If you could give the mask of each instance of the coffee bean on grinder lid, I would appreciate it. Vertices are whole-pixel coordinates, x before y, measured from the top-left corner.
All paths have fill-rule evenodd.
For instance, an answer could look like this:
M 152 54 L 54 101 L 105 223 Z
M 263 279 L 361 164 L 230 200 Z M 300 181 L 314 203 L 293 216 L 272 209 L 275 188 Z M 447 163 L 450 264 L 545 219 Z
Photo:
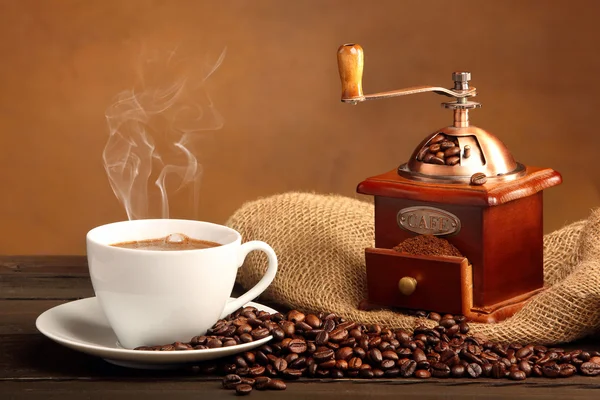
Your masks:
M 480 172 L 479 172 L 472 175 L 470 181 L 471 185 L 476 185 L 476 186 L 485 184 L 487 182 L 487 178 L 485 174 Z

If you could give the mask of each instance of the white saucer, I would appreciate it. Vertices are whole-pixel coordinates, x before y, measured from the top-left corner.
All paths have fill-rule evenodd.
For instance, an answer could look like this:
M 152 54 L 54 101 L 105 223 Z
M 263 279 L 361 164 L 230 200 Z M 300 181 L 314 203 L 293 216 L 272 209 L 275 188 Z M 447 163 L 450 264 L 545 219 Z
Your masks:
M 103 358 L 110 363 L 129 368 L 150 369 L 171 369 L 180 367 L 186 364 L 220 358 L 255 348 L 271 340 L 271 336 L 252 342 L 229 347 L 199 350 L 173 351 L 145 351 L 125 349 L 119 345 L 117 339 L 95 297 L 70 302 L 60 305 L 46 311 L 39 316 L 36 321 L 36 328 L 47 337 L 56 342 L 72 349 Z M 277 311 L 258 303 L 250 302 L 246 305 L 271 313 L 276 313 Z

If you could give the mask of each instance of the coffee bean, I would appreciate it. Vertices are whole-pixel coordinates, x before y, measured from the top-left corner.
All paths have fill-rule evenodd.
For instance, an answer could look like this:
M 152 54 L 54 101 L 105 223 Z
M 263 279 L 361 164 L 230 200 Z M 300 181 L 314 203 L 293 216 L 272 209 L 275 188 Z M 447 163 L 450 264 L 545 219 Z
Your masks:
M 372 370 L 375 379 L 376 378 L 381 378 L 383 377 L 385 372 L 382 369 L 376 368 Z
M 335 329 L 329 333 L 329 340 L 335 342 L 340 342 L 348 338 L 348 331 L 344 329 L 337 328 Z
M 582 375 L 591 376 L 595 376 L 600 375 L 600 364 L 593 362 L 584 362 L 579 368 L 580 371 Z
M 255 359 L 256 363 L 263 365 L 267 364 L 269 360 L 268 359 L 266 355 L 261 351 L 257 351 L 255 354 Z
M 296 331 L 300 331 L 302 332 L 309 333 L 310 334 L 313 328 L 310 325 L 303 321 L 295 323 L 295 327 Z
M 433 164 L 444 165 L 445 163 L 444 159 L 441 158 L 436 156 L 432 156 L 429 162 Z
M 222 386 L 226 389 L 235 389 L 236 386 L 241 383 L 241 378 L 239 375 L 235 374 L 227 374 L 222 380 Z
M 440 321 L 439 325 L 447 329 L 453 326 L 454 325 L 456 325 L 456 321 L 454 320 L 452 316 L 448 317 L 450 318 L 444 318 Z M 446 317 L 445 315 L 444 317 Z
M 304 353 L 307 349 L 307 342 L 302 339 L 292 339 L 287 347 L 290 352 L 299 354 L 300 353 Z
M 348 362 L 345 360 L 336 360 L 335 368 L 340 370 L 342 371 L 346 371 L 348 368 Z
M 323 330 L 322 330 L 316 335 L 315 342 L 318 345 L 326 345 L 329 340 L 329 335 L 327 331 Z
M 322 323 L 321 321 L 316 315 L 312 314 L 307 314 L 309 315 L 306 315 L 304 322 L 311 326 L 312 328 L 316 329 L 320 328 Z
M 358 376 L 364 379 L 370 379 L 374 377 L 374 374 L 372 370 L 368 369 L 361 369 Z
M 590 358 L 589 362 L 594 362 L 592 363 L 600 364 L 600 356 L 594 356 Z
M 441 356 L 440 361 L 448 365 L 448 366 L 452 366 L 458 363 L 459 361 L 459 357 L 453 350 L 449 349 L 445 351 L 441 354 Z
M 255 366 L 250 368 L 249 369 L 249 374 L 254 377 L 257 377 L 263 375 L 265 372 L 265 367 L 263 366 Z
M 366 356 L 366 352 L 363 348 L 359 347 L 355 347 L 353 350 L 353 355 L 362 359 L 364 359 Z
M 333 379 L 340 379 L 344 377 L 344 373 L 340 370 L 336 369 L 332 369 L 330 372 L 330 377 Z
M 500 362 L 496 363 L 492 365 L 491 373 L 491 377 L 497 379 L 504 378 L 506 374 L 506 368 L 504 364 Z
M 520 359 L 526 358 L 530 356 L 533 352 L 533 349 L 527 346 L 518 350 L 515 354 L 516 357 Z
M 196 336 L 191 339 L 190 344 L 193 346 L 206 344 L 207 340 L 208 340 L 206 336 L 202 335 L 203 336 Z
M 355 370 L 360 368 L 362 364 L 362 360 L 361 359 L 357 357 L 352 357 L 348 362 L 348 368 L 352 370 Z
M 460 154 L 460 148 L 456 146 L 452 143 L 452 146 L 444 151 L 444 154 L 446 158 L 450 157 L 457 156 Z M 459 159 L 460 159 L 460 157 L 456 157 Z
M 266 387 L 270 390 L 284 390 L 288 387 L 287 386 L 282 380 L 278 379 L 271 379 L 266 385 Z
M 238 395 L 249 395 L 252 391 L 252 386 L 248 384 L 240 384 L 235 387 L 236 393 Z
M 318 351 L 313 354 L 313 358 L 315 359 L 316 363 L 320 363 L 334 359 L 335 354 L 334 350 L 330 349 L 325 349 L 327 350 Z
M 446 140 L 441 142 L 440 145 L 441 150 L 447 150 L 451 148 L 455 147 L 455 143 L 454 143 L 451 141 Z M 459 150 L 460 152 L 460 149 Z
M 485 174 L 479 172 L 472 175 L 470 181 L 471 185 L 482 185 L 486 183 L 487 182 L 487 178 Z
M 371 361 L 377 364 L 381 363 L 382 359 L 383 359 L 382 354 L 380 350 L 376 348 L 372 348 L 369 352 L 369 357 Z
M 335 367 L 336 365 L 336 360 L 334 359 L 329 359 L 331 360 L 324 361 L 318 364 L 318 368 L 320 369 L 327 370 Z
M 248 343 L 253 341 L 254 340 L 252 336 L 250 334 L 246 333 L 245 333 L 239 336 L 242 343 Z
M 297 369 L 296 369 L 289 368 L 284 371 L 283 370 L 283 374 L 286 378 L 291 379 L 296 379 L 302 376 L 302 371 Z
M 269 329 L 264 328 L 260 328 L 253 330 L 251 333 L 251 335 L 254 340 L 258 340 L 263 339 L 271 335 L 268 330 Z
M 396 364 L 394 360 L 388 359 L 383 359 L 380 364 L 382 369 L 386 370 L 387 369 L 393 368 L 395 365 Z
M 285 370 L 288 366 L 288 364 L 286 360 L 282 358 L 277 358 L 273 363 L 273 367 L 278 371 L 280 372 Z
M 306 367 L 307 365 L 307 358 L 305 357 L 297 357 L 297 358 L 293 360 L 290 362 L 286 360 L 287 364 L 288 362 L 288 367 L 295 369 L 301 369 Z
M 187 343 L 185 344 L 180 342 L 176 342 L 172 344 L 175 350 L 185 350 L 193 348 L 188 344 Z
M 284 339 L 285 335 L 285 332 L 279 327 L 278 327 L 271 330 L 271 335 L 273 336 L 273 340 L 276 342 L 278 342 Z
M 514 370 L 509 373 L 509 378 L 513 380 L 524 380 L 526 379 L 526 375 L 525 372 L 518 370 Z
M 394 350 L 386 350 L 382 352 L 382 356 L 384 359 L 388 359 L 396 361 L 400 358 L 399 357 Z
M 359 373 L 359 370 L 349 370 L 345 372 L 345 375 L 349 377 L 350 378 L 354 378 L 358 377 Z
M 353 349 L 349 347 L 342 347 L 335 352 L 335 358 L 339 360 L 348 360 L 353 354 Z
M 575 366 L 568 364 L 561 364 L 560 367 L 560 371 L 559 376 L 564 378 L 572 376 L 577 372 L 577 368 Z
M 464 376 L 465 372 L 465 368 L 464 366 L 460 364 L 456 364 L 451 367 L 451 375 L 456 378 L 460 378 L 460 377 Z
M 438 321 L 438 323 L 441 319 L 441 318 L 440 314 L 434 312 L 430 312 L 428 318 L 434 321 Z
M 424 352 L 420 348 L 416 348 L 412 354 L 412 357 L 415 362 L 427 361 L 427 358 Z
M 419 151 L 417 155 L 417 159 L 418 161 L 422 161 L 427 153 L 428 153 L 429 150 L 426 146 Z
M 435 154 L 441 150 L 441 145 L 439 144 L 432 144 L 428 149 L 430 153 Z
M 273 366 L 272 364 L 269 364 L 265 366 L 265 375 L 266 375 L 270 377 L 277 377 L 279 373 L 278 372 Z
M 342 321 L 341 317 L 340 320 L 337 326 L 337 328 L 349 331 L 349 330 L 354 329 L 357 325 L 355 322 L 351 321 Z
M 554 362 L 550 362 L 542 366 L 542 372 L 545 377 L 551 378 L 555 378 L 559 376 L 560 372 L 560 366 Z
M 240 356 L 236 356 L 235 358 L 234 356 L 234 361 L 237 366 L 241 368 L 248 367 L 248 363 L 246 361 L 244 357 Z
M 417 364 L 414 360 L 406 360 L 400 367 L 400 375 L 405 378 L 412 376 L 416 370 Z
M 288 313 L 287 317 L 288 321 L 291 321 L 295 323 L 304 321 L 305 317 L 305 314 L 297 310 L 292 310 Z
M 525 373 L 528 377 L 530 376 L 532 372 L 532 368 L 530 363 L 525 360 L 523 360 L 518 363 L 518 365 L 519 369 Z
M 460 157 L 456 156 L 445 157 L 445 164 L 449 166 L 453 166 L 458 164 L 460 160 Z M 454 149 L 459 149 L 455 147 Z M 451 148 L 450 150 L 452 150 Z
M 287 337 L 290 337 L 295 334 L 295 325 L 293 322 L 289 321 L 281 321 L 279 324 L 281 328 L 284 332 Z
M 430 144 L 434 144 L 442 142 L 447 139 L 446 138 L 445 135 L 441 133 L 440 133 L 435 136 L 429 141 Z
M 241 377 L 241 383 L 243 384 L 247 384 L 251 386 L 254 386 L 255 384 L 255 379 L 253 378 L 245 377 Z
M 482 372 L 482 368 L 479 364 L 475 363 L 471 363 L 467 366 L 466 370 L 466 374 L 470 377 L 473 378 L 477 378 L 481 376 L 483 371 Z
M 370 347 L 370 348 L 379 346 L 381 344 L 382 340 L 380 336 L 374 336 L 370 338 L 368 342 L 368 347 Z
M 439 152 L 435 153 L 435 157 L 439 158 L 443 160 L 445 158 L 444 153 L 443 151 L 437 151 Z
M 209 341 L 208 339 L 206 346 L 209 348 L 218 348 L 222 347 L 222 341 L 218 339 L 210 339 Z
M 414 374 L 414 377 L 421 379 L 427 379 L 431 377 L 431 373 L 427 370 L 421 369 L 417 370 L 416 370 Z
M 236 331 L 237 334 L 240 335 L 244 333 L 249 333 L 252 331 L 252 327 L 248 324 L 244 324 L 240 326 L 239 326 Z
M 259 377 L 255 378 L 255 383 L 254 388 L 258 390 L 266 390 L 268 387 L 268 385 L 271 380 L 271 378 L 263 376 L 261 377 Z
M 443 363 L 436 363 L 431 366 L 432 370 L 431 372 L 432 376 L 439 378 L 445 378 L 449 376 L 451 372 L 450 367 L 447 365 Z

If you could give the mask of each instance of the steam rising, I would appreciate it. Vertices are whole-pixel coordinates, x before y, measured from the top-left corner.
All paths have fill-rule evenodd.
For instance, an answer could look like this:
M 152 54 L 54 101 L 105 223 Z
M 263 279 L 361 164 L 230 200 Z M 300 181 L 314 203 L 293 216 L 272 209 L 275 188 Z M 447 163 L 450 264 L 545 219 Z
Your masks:
M 179 57 L 176 49 L 163 56 L 157 51 L 145 59 L 139 72 L 139 82 L 132 90 L 125 90 L 118 94 L 114 103 L 107 108 L 106 115 L 109 131 L 109 138 L 103 153 L 103 162 L 113 191 L 124 207 L 130 220 L 150 218 L 153 211 L 163 218 L 169 218 L 169 206 L 167 183 L 176 187 L 175 193 L 186 187 L 191 190 L 192 204 L 197 208 L 203 170 L 195 155 L 195 145 L 205 132 L 220 129 L 223 125 L 223 119 L 214 107 L 204 87 L 206 82 L 222 63 L 226 53 L 224 48 L 216 61 L 197 64 Z M 150 204 L 153 197 L 161 204 Z M 148 185 L 153 179 L 155 187 Z

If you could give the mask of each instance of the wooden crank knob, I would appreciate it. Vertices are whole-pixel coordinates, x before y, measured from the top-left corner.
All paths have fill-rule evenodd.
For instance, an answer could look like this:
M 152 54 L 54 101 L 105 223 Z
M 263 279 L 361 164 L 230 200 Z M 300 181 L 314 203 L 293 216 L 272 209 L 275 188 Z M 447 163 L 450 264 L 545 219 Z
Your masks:
M 362 86 L 362 79 L 364 63 L 364 55 L 362 47 L 357 44 L 345 44 L 339 47 L 337 54 L 339 73 L 342 85 L 342 90 L 341 101 L 353 103 L 364 100 L 364 96 Z
M 416 289 L 417 285 L 417 281 L 415 278 L 411 277 L 404 277 L 399 280 L 398 285 L 399 290 L 402 294 L 406 296 L 410 296 Z

